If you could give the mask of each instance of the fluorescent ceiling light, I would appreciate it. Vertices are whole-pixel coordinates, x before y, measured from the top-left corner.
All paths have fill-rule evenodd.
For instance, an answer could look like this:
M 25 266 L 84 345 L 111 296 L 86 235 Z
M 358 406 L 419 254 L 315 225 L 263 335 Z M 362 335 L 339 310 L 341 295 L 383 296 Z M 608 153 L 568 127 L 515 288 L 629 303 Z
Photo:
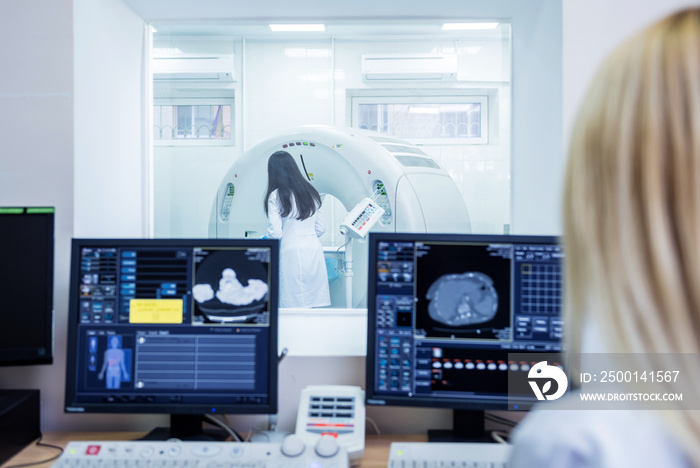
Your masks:
M 275 32 L 324 32 L 325 28 L 324 24 L 269 24 L 270 29 Z
M 494 29 L 498 27 L 499 23 L 495 22 L 472 22 L 468 23 L 444 23 L 441 29 L 445 31 L 452 30 L 490 30 Z

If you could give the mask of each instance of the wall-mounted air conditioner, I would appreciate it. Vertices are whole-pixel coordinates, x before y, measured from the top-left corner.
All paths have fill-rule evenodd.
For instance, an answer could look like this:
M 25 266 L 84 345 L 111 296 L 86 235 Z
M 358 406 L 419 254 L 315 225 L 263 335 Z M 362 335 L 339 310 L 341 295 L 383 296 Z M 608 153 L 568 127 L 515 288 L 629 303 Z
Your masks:
M 227 55 L 196 55 L 161 57 L 153 57 L 153 71 L 154 81 L 162 82 L 165 81 L 232 82 L 235 80 L 234 73 L 234 59 L 232 54 Z
M 362 71 L 363 81 L 453 81 L 457 79 L 458 66 L 456 54 L 429 54 L 368 54 L 362 56 Z

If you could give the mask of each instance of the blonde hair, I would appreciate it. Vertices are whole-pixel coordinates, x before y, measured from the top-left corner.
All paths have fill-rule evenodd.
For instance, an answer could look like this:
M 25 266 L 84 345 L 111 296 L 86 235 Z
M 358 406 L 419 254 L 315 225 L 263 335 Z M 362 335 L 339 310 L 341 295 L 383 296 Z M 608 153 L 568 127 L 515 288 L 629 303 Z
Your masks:
M 664 365 L 654 353 L 692 353 L 700 357 L 700 8 L 680 11 L 649 27 L 626 42 L 611 54 L 598 72 L 581 107 L 572 136 L 565 185 L 564 210 L 566 262 L 566 305 L 569 351 L 580 352 L 583 322 L 590 318 L 596 322 L 610 351 L 620 353 L 641 353 L 634 358 L 637 365 Z M 694 463 L 700 466 L 700 411 L 663 411 L 662 415 L 669 427 L 680 439 Z M 692 395 L 700 394 L 700 371 L 687 364 L 680 372 L 685 382 L 684 388 L 668 387 Z

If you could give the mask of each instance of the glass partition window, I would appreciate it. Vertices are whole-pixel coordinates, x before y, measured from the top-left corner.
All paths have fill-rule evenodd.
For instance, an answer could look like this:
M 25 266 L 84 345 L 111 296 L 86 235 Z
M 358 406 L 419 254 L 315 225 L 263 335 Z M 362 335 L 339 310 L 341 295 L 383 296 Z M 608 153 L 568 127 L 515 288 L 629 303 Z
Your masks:
M 188 141 L 197 142 L 216 142 L 223 145 L 233 145 L 232 130 L 232 115 L 233 103 L 224 101 L 215 102 L 211 101 L 206 102 L 194 101 L 183 103 L 170 100 L 156 100 L 153 113 L 154 129 L 154 141 L 158 144 Z

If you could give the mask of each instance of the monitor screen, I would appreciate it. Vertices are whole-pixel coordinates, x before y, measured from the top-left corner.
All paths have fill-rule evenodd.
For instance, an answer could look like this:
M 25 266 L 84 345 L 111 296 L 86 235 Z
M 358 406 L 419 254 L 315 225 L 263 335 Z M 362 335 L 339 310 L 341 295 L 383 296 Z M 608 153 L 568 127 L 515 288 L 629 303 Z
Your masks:
M 0 207 L 0 324 L 0 365 L 51 364 L 53 356 L 53 291 L 54 257 L 54 208 L 46 207 Z
M 555 237 L 371 233 L 370 237 L 369 260 L 367 382 L 367 400 L 369 404 L 436 407 L 477 411 L 455 413 L 455 424 L 481 426 L 476 428 L 460 427 L 461 432 L 483 431 L 483 411 L 489 409 L 508 409 L 509 393 L 508 380 L 510 372 L 521 372 L 530 368 L 509 360 L 509 353 L 560 353 L 563 330 L 560 308 L 562 293 L 562 251 Z M 526 399 L 535 396 L 523 394 Z
M 278 240 L 191 240 L 159 239 L 127 240 L 73 239 L 72 249 L 66 394 L 66 412 L 168 413 L 181 422 L 187 415 L 249 413 L 275 413 L 277 409 L 277 376 Z M 195 424 L 202 425 L 195 415 Z

